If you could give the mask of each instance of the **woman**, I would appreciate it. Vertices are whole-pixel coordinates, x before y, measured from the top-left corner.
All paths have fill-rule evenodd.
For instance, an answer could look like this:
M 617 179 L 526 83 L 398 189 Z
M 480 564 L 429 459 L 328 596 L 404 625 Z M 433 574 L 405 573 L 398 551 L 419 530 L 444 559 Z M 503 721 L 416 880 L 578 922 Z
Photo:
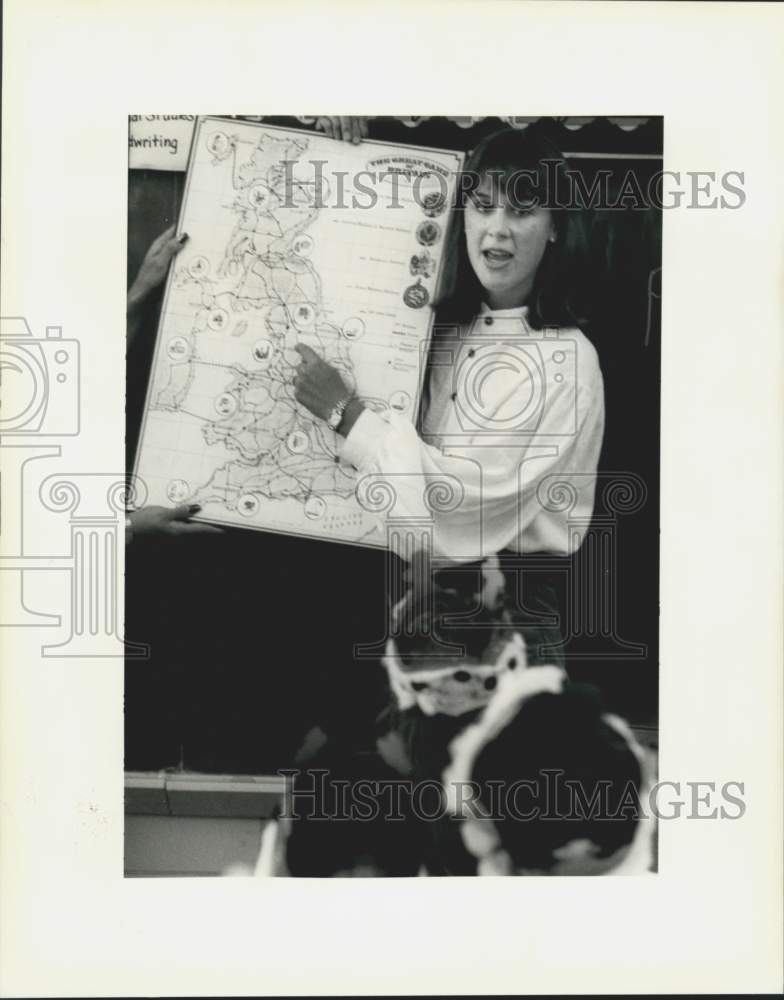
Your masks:
M 391 632 L 397 634 L 398 674 L 390 670 L 391 701 L 379 720 L 377 748 L 387 767 L 418 780 L 440 779 L 452 739 L 478 716 L 490 665 L 488 625 L 522 634 L 528 665 L 563 664 L 561 620 L 556 591 L 590 521 L 604 422 L 603 382 L 596 351 L 577 326 L 582 256 L 581 219 L 561 201 L 568 188 L 565 162 L 540 127 L 503 130 L 483 140 L 468 158 L 457 188 L 460 195 L 452 228 L 417 426 L 392 410 L 377 414 L 351 395 L 340 373 L 304 344 L 294 384 L 297 400 L 322 420 L 343 409 L 337 431 L 344 438 L 339 459 L 369 481 L 384 481 L 394 501 L 388 514 L 404 525 L 429 523 L 417 544 L 434 555 L 439 568 L 433 589 L 422 587 L 422 559 L 403 543 L 396 554 L 414 563 L 414 588 L 403 601 L 396 592 L 385 595 L 395 610 Z M 292 847 L 305 858 L 318 857 L 319 845 L 308 836 L 308 824 L 295 823 Z M 428 831 L 423 832 L 422 849 L 432 873 L 440 872 L 439 854 Z M 482 568 L 493 555 L 505 577 L 500 587 L 491 588 Z M 493 588 L 503 606 L 490 607 Z M 537 572 L 525 572 L 535 554 Z M 422 592 L 431 596 L 423 609 Z
M 533 662 L 562 662 L 553 589 L 559 570 L 519 582 L 531 554 L 545 555 L 550 566 L 579 548 L 593 509 L 595 478 L 604 429 L 604 385 L 595 349 L 577 326 L 583 242 L 579 214 L 562 203 L 569 187 L 565 161 L 541 127 L 533 125 L 524 131 L 505 129 L 484 139 L 468 158 L 458 189 L 461 193 L 451 233 L 418 427 L 394 411 L 373 412 L 351 395 L 339 372 L 302 344 L 298 349 L 303 358 L 294 381 L 298 401 L 323 420 L 337 407 L 343 407 L 341 461 L 360 475 L 386 479 L 396 498 L 390 513 L 396 518 L 431 516 L 433 553 L 440 565 L 462 566 L 474 573 L 445 570 L 466 593 L 478 592 L 476 568 L 488 556 L 498 553 Z M 453 497 L 443 510 L 428 502 L 439 483 Z M 562 503 L 566 489 L 572 503 Z M 411 550 L 397 553 L 410 560 Z

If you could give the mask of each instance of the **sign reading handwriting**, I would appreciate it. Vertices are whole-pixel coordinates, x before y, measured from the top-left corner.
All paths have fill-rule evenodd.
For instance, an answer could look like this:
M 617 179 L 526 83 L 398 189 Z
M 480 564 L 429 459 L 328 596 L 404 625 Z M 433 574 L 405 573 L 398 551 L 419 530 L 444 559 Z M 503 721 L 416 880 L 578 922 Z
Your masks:
M 134 169 L 151 169 L 181 171 L 186 169 L 196 116 L 192 115 L 149 115 L 129 115 L 129 168 Z

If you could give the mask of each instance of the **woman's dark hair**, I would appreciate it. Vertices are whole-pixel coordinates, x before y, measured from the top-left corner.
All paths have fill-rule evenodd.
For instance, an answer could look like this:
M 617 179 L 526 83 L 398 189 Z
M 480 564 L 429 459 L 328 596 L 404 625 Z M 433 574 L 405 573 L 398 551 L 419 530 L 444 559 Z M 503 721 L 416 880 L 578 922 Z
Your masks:
M 551 210 L 557 236 L 556 242 L 547 244 L 528 302 L 528 321 L 535 330 L 547 326 L 573 326 L 585 321 L 580 304 L 582 296 L 581 285 L 586 243 L 585 226 L 578 209 L 571 207 L 570 186 L 566 160 L 548 135 L 545 124 L 533 123 L 524 130 L 506 128 L 485 137 L 469 155 L 457 183 L 456 207 L 446 244 L 443 276 L 436 305 L 436 323 L 442 325 L 469 322 L 478 314 L 484 292 L 469 262 L 465 244 L 464 207 L 483 177 L 489 174 L 500 181 L 508 195 L 520 199 L 535 197 L 539 204 Z

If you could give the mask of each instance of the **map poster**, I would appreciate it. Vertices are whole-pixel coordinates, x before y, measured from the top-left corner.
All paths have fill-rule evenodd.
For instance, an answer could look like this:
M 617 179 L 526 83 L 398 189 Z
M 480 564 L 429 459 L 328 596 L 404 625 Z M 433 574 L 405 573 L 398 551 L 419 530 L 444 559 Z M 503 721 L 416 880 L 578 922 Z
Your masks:
M 200 519 L 215 523 L 373 546 L 386 544 L 376 518 L 357 503 L 355 473 L 338 464 L 338 436 L 295 401 L 292 381 L 300 357 L 294 345 L 305 342 L 336 367 L 366 406 L 380 413 L 390 408 L 414 421 L 417 415 L 423 366 L 433 320 L 431 305 L 437 288 L 461 153 L 370 141 L 354 145 L 308 132 L 205 116 L 196 122 L 178 230 L 190 236 L 169 274 L 159 326 L 135 467 L 150 504 L 200 503 Z

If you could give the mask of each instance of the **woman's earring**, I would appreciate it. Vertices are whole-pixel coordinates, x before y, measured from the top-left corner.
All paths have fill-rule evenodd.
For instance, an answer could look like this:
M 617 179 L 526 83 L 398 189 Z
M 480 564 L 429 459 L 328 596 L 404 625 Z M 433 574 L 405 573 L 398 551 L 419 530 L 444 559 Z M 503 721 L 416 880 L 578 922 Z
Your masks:
M 549 236 L 549 242 L 552 243 L 556 242 L 557 238 L 557 234 L 553 233 Z

